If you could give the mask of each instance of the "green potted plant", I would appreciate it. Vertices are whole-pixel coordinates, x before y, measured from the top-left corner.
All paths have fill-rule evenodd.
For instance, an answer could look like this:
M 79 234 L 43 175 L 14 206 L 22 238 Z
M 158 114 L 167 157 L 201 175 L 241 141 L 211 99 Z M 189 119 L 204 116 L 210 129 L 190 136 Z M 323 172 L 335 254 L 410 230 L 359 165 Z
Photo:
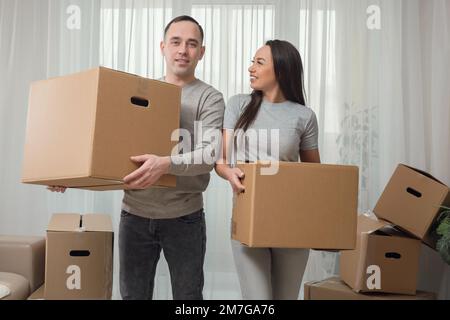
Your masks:
M 439 238 L 436 245 L 436 248 L 442 258 L 446 263 L 450 265 L 450 208 L 446 207 L 441 207 L 442 211 L 439 216 L 437 222 L 438 222 L 436 232 Z

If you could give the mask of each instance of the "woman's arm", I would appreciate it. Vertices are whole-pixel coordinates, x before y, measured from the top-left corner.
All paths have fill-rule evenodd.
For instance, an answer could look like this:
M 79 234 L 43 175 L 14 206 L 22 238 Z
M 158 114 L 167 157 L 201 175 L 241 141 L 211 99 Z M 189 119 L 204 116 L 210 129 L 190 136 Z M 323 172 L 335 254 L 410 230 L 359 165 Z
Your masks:
M 224 179 L 229 181 L 232 187 L 234 192 L 239 193 L 243 192 L 245 189 L 240 180 L 244 178 L 243 172 L 238 168 L 234 168 L 230 167 L 231 160 L 230 157 L 233 144 L 233 138 L 234 130 L 230 129 L 223 129 L 222 134 L 222 157 L 218 159 L 215 166 L 215 170 L 219 176 Z

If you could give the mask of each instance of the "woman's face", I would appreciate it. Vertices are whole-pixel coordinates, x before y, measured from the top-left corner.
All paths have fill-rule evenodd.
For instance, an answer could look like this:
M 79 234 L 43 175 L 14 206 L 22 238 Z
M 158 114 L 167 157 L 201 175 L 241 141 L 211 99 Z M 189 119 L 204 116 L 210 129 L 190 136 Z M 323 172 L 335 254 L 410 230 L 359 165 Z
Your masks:
M 251 65 L 248 70 L 250 74 L 250 85 L 252 89 L 265 92 L 271 89 L 278 84 L 275 75 L 272 55 L 270 47 L 266 45 L 257 50 L 257 51 Z

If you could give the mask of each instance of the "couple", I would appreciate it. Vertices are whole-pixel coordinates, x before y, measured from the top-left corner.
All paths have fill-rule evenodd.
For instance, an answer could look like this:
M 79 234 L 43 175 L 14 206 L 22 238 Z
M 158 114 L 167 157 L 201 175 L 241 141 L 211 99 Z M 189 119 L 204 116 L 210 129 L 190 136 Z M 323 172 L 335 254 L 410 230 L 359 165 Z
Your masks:
M 190 153 L 164 157 L 152 155 L 142 155 L 131 158 L 141 167 L 123 179 L 132 190 L 125 191 L 119 229 L 120 291 L 123 299 L 152 299 L 156 267 L 162 250 L 169 266 L 173 296 L 177 300 L 203 299 L 204 275 L 203 271 L 206 243 L 206 229 L 202 195 L 209 183 L 210 171 L 214 168 L 221 177 L 229 181 L 235 193 L 244 192 L 243 174 L 240 170 L 229 165 L 230 160 L 223 156 L 215 164 L 190 164 L 190 161 L 209 147 L 207 142 L 196 140 Z M 196 20 L 188 16 L 181 16 L 172 20 L 165 29 L 161 50 L 166 62 L 166 75 L 162 80 L 182 87 L 181 128 L 189 130 L 192 138 L 194 131 L 194 122 L 201 121 L 203 132 L 210 129 L 223 130 L 223 155 L 228 155 L 231 147 L 237 149 L 238 161 L 244 161 L 240 155 L 245 145 L 239 138 L 233 146 L 234 131 L 279 129 L 279 158 L 269 160 L 315 162 L 320 162 L 318 147 L 318 126 L 314 112 L 305 106 L 303 91 L 303 70 L 300 54 L 290 43 L 277 40 L 269 41 L 257 51 L 249 69 L 252 95 L 236 95 L 230 99 L 226 109 L 222 94 L 211 86 L 195 78 L 195 68 L 204 55 L 203 30 Z M 232 240 L 233 254 L 244 299 L 297 299 L 309 252 L 305 249 L 250 248 Z M 177 186 L 173 188 L 149 188 L 164 174 L 177 175 Z M 270 152 L 259 152 L 256 159 L 265 160 L 270 159 Z M 65 187 L 48 187 L 52 191 L 65 192 Z

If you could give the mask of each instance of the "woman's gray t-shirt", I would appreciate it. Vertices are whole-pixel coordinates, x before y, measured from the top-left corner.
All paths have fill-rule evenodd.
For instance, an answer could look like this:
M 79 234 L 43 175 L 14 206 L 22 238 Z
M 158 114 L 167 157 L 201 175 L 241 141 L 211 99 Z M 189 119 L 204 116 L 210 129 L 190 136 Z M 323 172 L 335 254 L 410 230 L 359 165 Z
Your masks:
M 263 160 L 299 162 L 299 152 L 318 149 L 318 125 L 316 116 L 313 110 L 300 104 L 288 101 L 281 103 L 273 103 L 263 100 L 261 107 L 254 122 L 249 127 L 245 134 L 242 132 L 235 132 L 236 137 L 235 144 L 235 161 L 251 161 Z M 250 95 L 239 94 L 230 98 L 226 107 L 224 117 L 224 129 L 234 129 L 237 122 L 247 106 L 251 99 Z

